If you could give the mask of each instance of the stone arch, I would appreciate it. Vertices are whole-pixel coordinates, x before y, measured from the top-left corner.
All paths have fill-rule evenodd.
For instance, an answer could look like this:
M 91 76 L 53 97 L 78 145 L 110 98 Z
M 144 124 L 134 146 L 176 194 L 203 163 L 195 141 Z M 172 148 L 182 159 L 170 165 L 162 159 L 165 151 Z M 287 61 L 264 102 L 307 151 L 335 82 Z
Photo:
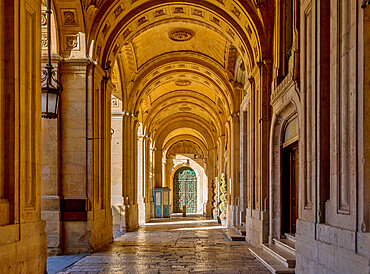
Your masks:
M 229 6 L 226 8 L 221 6 L 219 2 L 213 3 L 209 2 L 191 1 L 180 1 L 177 6 L 182 5 L 193 6 L 198 9 L 204 9 L 208 11 L 215 11 L 215 17 L 219 24 L 220 20 L 229 24 L 229 29 L 224 31 L 225 34 L 234 39 L 236 33 L 238 37 L 243 44 L 244 49 L 239 49 L 244 55 L 246 47 L 249 53 L 252 66 L 262 58 L 262 55 L 266 56 L 271 54 L 266 53 L 262 54 L 268 46 L 261 46 L 266 34 L 263 26 L 268 27 L 271 23 L 262 22 L 264 17 L 268 18 L 267 14 L 271 13 L 271 9 L 267 9 L 259 14 L 253 6 L 248 2 L 241 5 L 236 1 L 223 4 Z M 150 16 L 145 14 L 146 10 L 157 10 L 169 1 L 163 0 L 163 1 L 152 3 L 146 3 L 136 6 L 125 6 L 121 3 L 117 2 L 116 6 L 108 11 L 108 15 L 104 19 L 97 23 L 91 28 L 90 39 L 93 40 L 93 36 L 99 44 L 99 34 L 103 32 L 98 30 L 108 29 L 104 35 L 104 39 L 109 44 L 118 37 L 117 32 L 127 27 L 124 31 L 127 38 L 132 31 L 128 25 L 131 22 L 138 21 L 140 25 L 149 21 Z M 113 51 L 115 47 L 113 45 L 104 48 L 103 54 L 97 54 L 101 58 L 103 67 L 107 61 L 103 61 L 107 56 L 109 51 Z M 248 22 L 245 31 L 240 22 L 242 19 Z M 118 10 L 123 10 L 117 19 L 113 14 Z M 258 44 L 256 48 L 252 49 L 249 40 Z M 137 15 L 139 10 L 142 11 L 136 20 L 132 18 Z M 98 46 L 100 53 L 103 46 Z M 118 19 L 118 23 L 114 21 Z M 140 16 L 144 17 L 138 18 Z
M 299 115 L 297 107 L 293 100 L 288 100 L 287 102 L 278 113 L 275 113 L 272 119 L 271 127 L 270 142 L 270 175 L 269 208 L 269 215 L 270 221 L 269 232 L 270 236 L 269 239 L 271 242 L 273 238 L 280 238 L 281 224 L 281 220 L 280 216 L 281 212 L 281 165 L 282 141 L 284 134 L 286 124 L 292 116 L 297 115 L 299 120 Z
M 189 166 L 184 163 L 179 163 L 174 166 L 171 172 L 170 176 L 170 180 L 171 198 L 171 209 L 173 213 L 173 183 L 174 177 L 176 173 L 180 168 L 188 166 L 189 167 L 195 172 L 197 179 L 197 213 L 203 213 L 204 209 L 204 204 L 206 203 L 207 199 L 208 188 L 207 179 L 208 179 L 205 173 L 204 167 L 203 167 L 191 159 L 189 159 Z

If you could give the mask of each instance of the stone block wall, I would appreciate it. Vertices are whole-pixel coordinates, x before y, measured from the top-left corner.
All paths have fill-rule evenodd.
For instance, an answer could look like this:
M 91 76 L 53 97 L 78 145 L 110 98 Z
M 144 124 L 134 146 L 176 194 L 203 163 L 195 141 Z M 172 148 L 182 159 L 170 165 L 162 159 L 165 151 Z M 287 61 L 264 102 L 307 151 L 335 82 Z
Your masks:
M 7 226 L 0 226 L 0 235 L 2 235 L 0 241 L 0 273 L 43 273 L 46 269 L 46 244 L 45 221 L 37 221 L 29 223 L 9 225 Z

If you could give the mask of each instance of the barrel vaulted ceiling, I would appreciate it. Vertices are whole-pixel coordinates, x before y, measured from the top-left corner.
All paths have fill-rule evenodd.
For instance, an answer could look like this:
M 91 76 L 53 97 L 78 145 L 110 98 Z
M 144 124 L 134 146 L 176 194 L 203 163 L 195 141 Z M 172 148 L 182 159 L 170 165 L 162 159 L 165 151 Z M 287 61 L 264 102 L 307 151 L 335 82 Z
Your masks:
M 233 89 L 234 75 L 239 68 L 235 65 L 241 63 L 240 68 L 247 76 L 255 65 L 271 55 L 271 43 L 265 42 L 272 37 L 265 36 L 272 24 L 271 9 L 267 4 L 256 6 L 252 0 L 237 1 L 227 0 L 179 0 L 175 1 L 159 0 L 55 0 L 61 43 L 66 43 L 66 34 L 77 33 L 79 37 L 78 46 L 86 49 L 85 54 L 105 68 L 111 68 L 111 78 L 116 87 L 114 95 L 122 100 L 124 110 L 136 114 L 144 129 L 145 134 L 153 138 L 157 144 L 163 147 L 174 144 L 174 140 L 181 141 L 188 140 L 208 149 L 215 147 L 218 137 L 226 134 L 224 125 L 237 110 L 240 94 Z M 66 55 L 73 53 L 68 47 L 61 47 L 61 54 Z

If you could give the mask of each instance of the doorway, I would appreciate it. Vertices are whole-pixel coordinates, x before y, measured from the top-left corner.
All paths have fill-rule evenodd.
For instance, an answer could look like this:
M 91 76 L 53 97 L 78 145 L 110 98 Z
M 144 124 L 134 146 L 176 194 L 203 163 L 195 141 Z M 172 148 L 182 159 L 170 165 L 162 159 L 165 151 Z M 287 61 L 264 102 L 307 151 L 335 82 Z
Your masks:
M 296 234 L 296 222 L 298 218 L 298 177 L 299 157 L 298 142 L 296 142 L 290 146 L 283 149 L 283 168 L 282 189 L 281 194 L 282 192 L 282 234 L 287 233 Z
M 282 149 L 282 167 L 281 190 L 281 234 L 289 233 L 294 234 L 296 233 L 296 222 L 298 218 L 298 202 L 299 162 L 298 136 L 297 127 L 298 119 L 294 118 L 288 122 L 285 128 Z
M 186 206 L 186 213 L 197 213 L 197 180 L 195 171 L 189 167 L 183 167 L 178 169 L 175 174 L 173 180 L 173 203 L 174 201 L 173 209 L 174 213 L 181 213 L 183 209 L 183 206 Z

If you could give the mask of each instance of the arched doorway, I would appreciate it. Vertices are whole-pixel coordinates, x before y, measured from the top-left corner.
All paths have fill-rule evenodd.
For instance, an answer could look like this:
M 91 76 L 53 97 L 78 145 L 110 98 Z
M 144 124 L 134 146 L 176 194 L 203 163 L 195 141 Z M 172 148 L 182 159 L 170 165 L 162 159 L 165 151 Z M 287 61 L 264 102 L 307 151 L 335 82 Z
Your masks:
M 281 234 L 289 233 L 296 234 L 296 223 L 298 216 L 298 192 L 299 170 L 298 128 L 298 116 L 293 116 L 286 124 L 284 132 L 282 147 L 282 167 L 281 190 Z
M 173 207 L 174 213 L 178 213 L 182 212 L 183 206 L 186 206 L 186 213 L 197 213 L 197 180 L 195 171 L 189 167 L 182 167 L 176 171 L 173 181 L 173 200 L 174 204 Z

